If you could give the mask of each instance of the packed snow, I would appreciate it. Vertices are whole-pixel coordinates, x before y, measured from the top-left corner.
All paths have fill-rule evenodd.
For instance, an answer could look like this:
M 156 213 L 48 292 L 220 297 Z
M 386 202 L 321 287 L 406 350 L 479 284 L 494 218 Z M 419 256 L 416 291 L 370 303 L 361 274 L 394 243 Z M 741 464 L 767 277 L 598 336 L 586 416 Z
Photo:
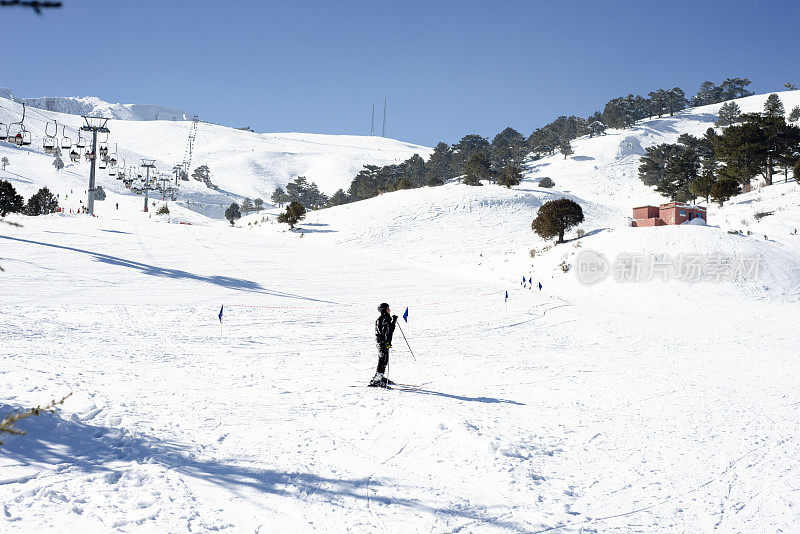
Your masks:
M 4 437 L 0 452 L 1 531 L 132 532 L 792 532 L 800 520 L 796 483 L 800 470 L 797 328 L 800 287 L 800 185 L 789 180 L 736 197 L 724 206 L 708 205 L 708 226 L 625 227 L 633 206 L 663 201 L 635 175 L 643 147 L 706 131 L 718 107 L 711 105 L 572 143 L 576 154 L 531 162 L 524 183 L 512 189 L 456 184 L 384 194 L 370 200 L 310 213 L 295 232 L 275 223 L 276 208 L 245 216 L 235 226 L 204 216 L 182 201 L 169 203 L 170 215 L 142 214 L 142 199 L 104 181 L 109 198 L 96 204 L 98 215 L 11 216 L 22 228 L 0 225 L 0 279 L 2 291 L 0 414 L 74 393 L 60 410 L 21 422 L 28 435 Z M 716 279 L 616 281 L 616 272 L 595 283 L 580 283 L 586 255 L 597 258 L 731 255 L 760 261 L 758 270 Z M 54 170 L 49 156 L 1 145 L 12 164 L 1 175 L 26 195 L 47 184 L 69 208 L 85 200 L 85 167 Z M 578 201 L 585 211 L 584 237 L 552 247 L 529 229 L 539 205 L 563 195 Z M 408 322 L 399 320 L 414 356 L 396 331 L 388 373 L 394 381 L 420 386 L 410 391 L 365 388 L 378 360 L 373 331 L 377 305 L 384 300 L 398 316 L 409 308 Z M 135 154 L 150 146 L 145 124 L 126 123 L 117 134 Z M 225 138 L 232 150 L 271 138 L 243 132 Z M 245 165 L 218 142 L 216 169 Z M 766 94 L 739 100 L 745 112 L 762 106 Z M 779 93 L 788 111 L 800 101 L 800 93 Z M 269 141 L 304 144 L 312 137 L 296 135 Z M 543 175 L 556 181 L 553 190 L 537 186 Z M 164 133 L 187 124 L 155 123 Z

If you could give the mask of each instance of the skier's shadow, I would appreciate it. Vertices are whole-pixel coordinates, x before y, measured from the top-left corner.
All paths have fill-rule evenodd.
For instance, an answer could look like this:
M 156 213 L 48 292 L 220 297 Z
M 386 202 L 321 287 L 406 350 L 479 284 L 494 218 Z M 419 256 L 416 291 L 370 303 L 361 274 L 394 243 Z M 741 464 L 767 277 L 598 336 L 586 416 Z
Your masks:
M 524 406 L 525 404 L 513 400 L 505 399 L 501 399 L 490 397 L 471 397 L 459 395 L 455 395 L 426 389 L 420 389 L 418 390 L 405 390 L 408 392 L 434 396 L 469 402 L 476 402 L 494 404 L 498 404 L 500 403 Z

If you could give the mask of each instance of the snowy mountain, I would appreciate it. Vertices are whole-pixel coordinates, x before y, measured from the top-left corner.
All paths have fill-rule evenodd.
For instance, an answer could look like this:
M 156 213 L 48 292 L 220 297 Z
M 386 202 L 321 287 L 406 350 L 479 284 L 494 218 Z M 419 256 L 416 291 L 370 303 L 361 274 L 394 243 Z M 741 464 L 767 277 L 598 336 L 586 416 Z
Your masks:
M 97 218 L 71 214 L 86 200 L 86 166 L 82 163 L 57 172 L 35 142 L 29 151 L 0 143 L 0 154 L 11 162 L 0 174 L 27 197 L 46 184 L 69 212 L 42 217 L 10 216 L 23 227 L 0 225 L 3 304 L 0 354 L 7 364 L 0 376 L 0 414 L 73 393 L 61 410 L 19 423 L 29 435 L 4 437 L 0 453 L 0 493 L 3 531 L 158 532 L 210 531 L 297 532 L 791 532 L 800 521 L 794 486 L 800 472 L 797 348 L 800 337 L 794 325 L 800 297 L 800 186 L 790 178 L 708 207 L 709 226 L 626 227 L 632 207 L 665 200 L 640 182 L 636 171 L 644 148 L 712 127 L 719 105 L 711 105 L 573 142 L 572 157 L 554 156 L 529 163 L 523 183 L 511 189 L 458 184 L 388 193 L 368 200 L 309 213 L 296 232 L 274 222 L 277 208 L 246 216 L 234 226 L 204 216 L 185 201 L 201 203 L 202 184 L 189 182 L 179 202 L 168 202 L 170 215 L 142 214 L 142 199 L 104 175 L 108 198 L 96 204 Z M 302 171 L 330 192 L 361 161 L 393 161 L 423 148 L 378 138 L 249 133 L 201 123 L 197 139 L 197 163 L 207 162 L 223 189 L 254 195 L 287 174 Z M 165 166 L 179 156 L 190 125 L 184 122 L 119 122 L 110 126 L 125 158 L 154 157 Z M 554 247 L 531 232 L 531 222 L 543 202 L 564 196 L 583 206 L 585 236 Z M 395 314 L 410 313 L 393 339 L 388 375 L 409 387 L 386 390 L 363 387 L 375 371 L 374 308 L 386 300 Z M 618 276 L 632 257 L 651 267 L 698 257 L 709 270 L 699 279 Z M 615 266 L 606 278 L 590 284 L 578 276 L 588 260 Z M 729 273 L 719 259 L 758 261 L 758 270 Z M 761 110 L 766 94 L 737 100 L 743 112 Z M 778 93 L 788 111 L 800 102 L 800 91 Z M 32 113 L 30 129 L 39 137 L 46 120 Z M 7 122 L 12 102 L 0 100 L 0 121 Z M 544 175 L 556 182 L 552 190 L 538 187 Z M 46 114 L 73 127 L 73 116 Z
M 119 120 L 133 120 L 140 121 L 163 120 L 178 121 L 191 120 L 192 116 L 180 109 L 148 104 L 130 104 L 110 103 L 96 97 L 51 97 L 15 98 L 9 88 L 0 88 L 0 95 L 35 108 L 55 112 L 82 116 L 86 115 L 107 117 Z

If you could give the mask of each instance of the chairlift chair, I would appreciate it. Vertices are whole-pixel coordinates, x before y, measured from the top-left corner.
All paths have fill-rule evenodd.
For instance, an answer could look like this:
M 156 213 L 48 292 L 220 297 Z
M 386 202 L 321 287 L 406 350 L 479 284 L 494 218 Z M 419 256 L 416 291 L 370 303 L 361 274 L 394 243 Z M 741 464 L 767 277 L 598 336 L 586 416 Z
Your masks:
M 46 154 L 52 155 L 56 155 L 56 148 L 55 139 L 48 137 L 43 138 L 43 147 Z
M 107 164 L 106 163 L 105 158 L 101 157 L 98 162 L 98 168 L 101 169 L 105 169 L 107 168 Z
M 78 137 L 75 144 L 76 148 L 81 149 L 85 149 L 86 145 L 81 135 L 80 130 L 78 130 Z
M 80 154 L 76 149 L 72 149 L 70 153 L 70 158 L 72 162 L 79 162 L 80 160 Z
M 26 146 L 31 145 L 32 141 L 31 133 L 25 129 L 24 122 L 26 114 L 26 105 L 22 103 L 23 111 L 20 121 L 9 124 L 7 128 L 8 141 L 18 146 Z
M 72 142 L 71 138 L 66 135 L 66 126 L 62 124 L 62 133 L 61 148 L 67 150 L 71 149 L 72 147 Z
M 57 138 L 58 132 L 58 128 L 57 121 L 53 121 L 54 123 L 54 133 L 52 134 L 49 133 L 49 121 L 45 125 L 45 136 L 43 139 L 43 146 L 45 153 L 51 155 L 55 155 L 57 151 L 56 148 L 58 144 Z
M 8 138 L 8 125 L 5 124 L 0 122 L 0 141 L 6 141 Z
M 109 152 L 108 147 L 108 135 L 106 132 L 106 137 L 105 141 L 100 142 L 100 145 L 98 149 L 98 152 L 101 158 L 103 158 L 108 155 Z
M 31 132 L 23 129 L 20 137 L 20 134 L 17 134 L 19 139 L 18 138 L 17 144 L 21 146 L 28 146 L 32 144 Z

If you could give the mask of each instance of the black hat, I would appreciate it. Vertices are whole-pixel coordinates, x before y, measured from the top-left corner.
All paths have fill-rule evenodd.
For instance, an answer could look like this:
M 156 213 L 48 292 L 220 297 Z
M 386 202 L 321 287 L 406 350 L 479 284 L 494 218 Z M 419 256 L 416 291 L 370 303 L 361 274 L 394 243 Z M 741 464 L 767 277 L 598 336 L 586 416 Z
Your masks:
M 378 311 L 382 312 L 382 313 L 389 309 L 389 304 L 387 303 L 381 303 L 378 307 Z

